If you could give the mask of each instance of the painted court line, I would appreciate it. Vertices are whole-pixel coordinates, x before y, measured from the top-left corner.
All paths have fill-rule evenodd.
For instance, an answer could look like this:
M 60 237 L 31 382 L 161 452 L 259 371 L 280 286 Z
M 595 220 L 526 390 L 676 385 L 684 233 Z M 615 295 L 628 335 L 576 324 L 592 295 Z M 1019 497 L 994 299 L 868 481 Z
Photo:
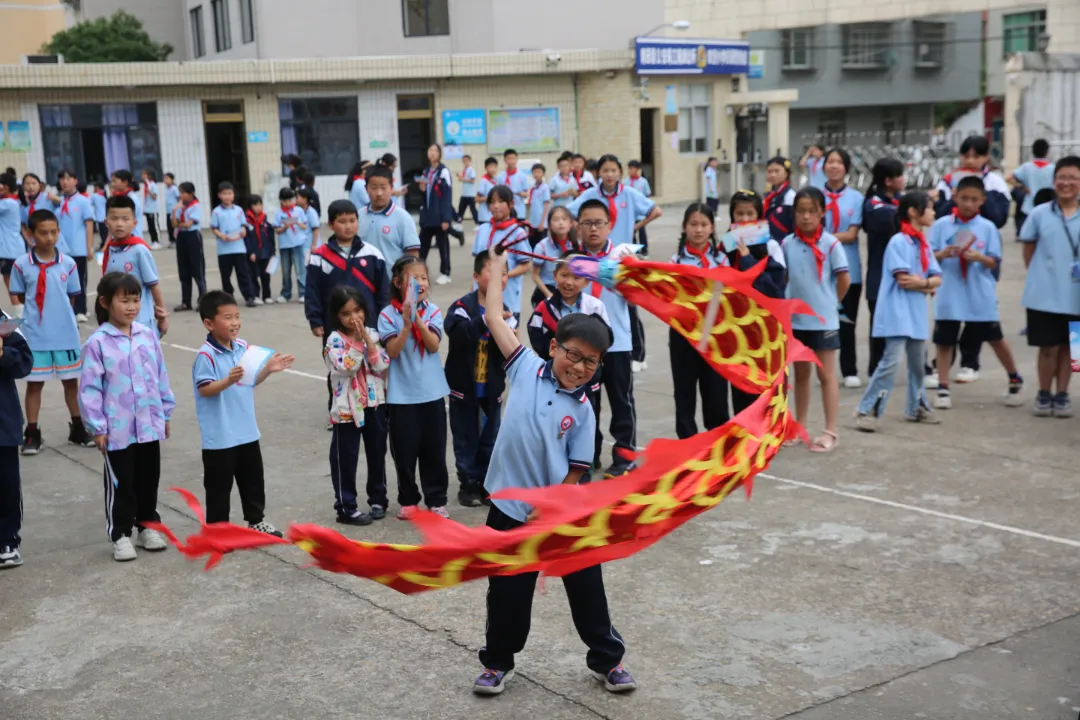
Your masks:
M 939 511 L 880 498 L 840 490 L 817 484 L 780 477 L 765 473 L 759 473 L 758 477 L 801 488 L 814 490 L 847 498 L 930 516 L 954 521 L 985 528 L 1080 549 L 1080 541 L 1036 532 L 1020 528 Z M 284 372 L 291 374 L 320 381 L 325 381 L 325 376 L 319 376 L 289 369 Z M 171 347 L 196 354 L 197 349 L 169 343 L 162 343 Z M 639 451 L 646 450 L 642 446 Z M 608 440 L 607 445 L 613 444 Z

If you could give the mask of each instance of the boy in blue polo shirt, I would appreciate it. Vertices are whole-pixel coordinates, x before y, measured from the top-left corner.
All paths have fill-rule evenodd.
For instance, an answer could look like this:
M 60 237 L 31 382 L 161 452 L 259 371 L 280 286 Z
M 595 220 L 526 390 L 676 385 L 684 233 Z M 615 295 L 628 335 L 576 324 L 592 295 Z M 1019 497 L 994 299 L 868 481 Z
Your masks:
M 80 351 L 81 340 L 72 307 L 73 301 L 80 289 L 76 264 L 73 259 L 60 253 L 56 248 L 59 238 L 59 223 L 51 210 L 38 210 L 28 216 L 28 225 L 36 244 L 29 253 L 16 259 L 11 275 L 11 294 L 17 296 L 24 307 L 22 331 L 33 354 L 33 367 L 27 379 L 25 402 L 27 423 L 22 450 L 23 455 L 37 455 L 43 442 L 38 421 L 44 382 L 51 379 L 59 379 L 62 384 L 66 403 L 71 416 L 68 442 L 85 447 L 95 446 L 82 423 L 78 401 L 78 384 L 81 367 Z
M 562 207 L 569 206 L 578 188 L 577 183 L 571 172 L 571 162 L 572 154 L 565 152 L 557 159 L 557 172 L 553 177 L 549 185 L 551 193 L 553 207 Z
M 282 371 L 293 365 L 293 356 L 276 353 L 265 363 L 252 384 L 240 384 L 244 373 L 240 363 L 249 345 L 238 337 L 241 324 L 239 307 L 231 294 L 212 289 L 199 299 L 199 313 L 208 334 L 195 359 L 192 375 L 195 392 L 195 408 L 201 436 L 204 477 L 206 523 L 229 522 L 230 500 L 234 478 L 240 495 L 244 518 L 249 528 L 280 537 L 281 533 L 264 519 L 265 497 L 264 468 L 259 442 L 260 436 L 255 414 L 254 389 L 273 373 Z
M 86 287 L 87 279 L 87 257 L 93 254 L 94 238 L 94 212 L 90 199 L 76 191 L 78 182 L 72 171 L 63 169 L 58 175 L 58 183 L 61 193 L 57 200 L 57 213 L 61 235 L 67 242 L 67 253 L 76 263 L 80 285 L 80 293 L 75 297 L 74 308 L 79 324 L 87 321 Z
M 498 163 L 496 158 L 492 157 L 488 157 L 485 161 L 485 173 L 478 181 L 476 187 L 475 196 L 477 207 L 477 225 L 491 221 L 491 214 L 487 204 L 487 198 L 489 193 L 497 185 L 497 179 Z
M 170 172 L 166 172 L 163 177 L 165 210 L 166 216 L 166 225 L 170 249 L 175 248 L 174 219 L 174 211 L 180 200 L 180 192 L 175 180 L 175 175 Z
M 588 402 L 585 385 L 598 368 L 608 345 L 608 328 L 595 316 L 572 312 L 560 321 L 550 348 L 553 359 L 547 363 L 522 344 L 503 316 L 502 283 L 489 283 L 485 300 L 487 326 L 501 353 L 507 358 L 504 366 L 511 389 L 484 488 L 493 495 L 504 489 L 546 487 L 557 484 L 578 484 L 589 471 L 594 444 L 595 421 Z M 530 627 L 532 599 L 538 573 L 488 577 L 486 641 L 478 656 L 485 669 L 474 683 L 474 693 L 486 695 L 500 694 L 514 674 L 514 656 L 524 648 Z M 636 688 L 632 675 L 621 665 L 626 645 L 613 626 L 609 613 L 600 564 L 566 575 L 563 580 L 577 632 L 590 649 L 585 659 L 590 672 L 614 693 Z M 494 498 L 485 524 L 498 531 L 508 531 L 536 518 L 536 511 L 524 502 Z M 506 273 L 506 254 L 493 256 L 489 270 L 496 276 Z
M 937 357 L 938 389 L 934 407 L 940 409 L 952 408 L 949 374 L 963 326 L 963 334 L 976 341 L 989 343 L 1008 373 L 1009 383 L 1005 401 L 1009 407 L 1020 406 L 1022 381 L 1001 328 L 996 292 L 997 280 L 996 275 L 1002 252 L 1000 234 L 992 222 L 979 214 L 985 195 L 983 180 L 977 176 L 969 176 L 960 180 L 953 193 L 954 208 L 951 215 L 937 219 L 931 228 L 928 240 L 942 271 L 942 287 L 935 293 L 934 304 L 935 324 L 933 338 Z
M 320 211 L 315 204 L 318 199 L 316 191 L 309 186 L 296 191 L 296 206 L 304 212 L 306 224 L 306 231 L 304 249 L 308 253 L 320 244 Z
M 392 201 L 393 183 L 393 172 L 386 166 L 378 165 L 370 168 L 366 175 L 368 192 L 371 200 L 370 204 L 359 209 L 359 227 L 358 234 L 363 243 L 379 250 L 384 261 L 388 279 L 394 263 L 405 254 L 418 256 L 420 244 L 415 222 L 409 213 Z M 376 314 L 382 307 L 373 310 Z
M 514 196 L 514 207 L 515 217 L 522 222 L 526 216 L 526 201 L 529 189 L 533 184 L 528 176 L 518 169 L 518 152 L 513 149 L 507 149 L 504 153 L 504 161 L 507 169 L 498 174 L 496 184 L 509 186 Z
M 463 167 L 458 176 L 461 183 L 461 194 L 456 215 L 456 222 L 463 222 L 466 208 L 471 210 L 474 223 L 479 224 L 476 205 L 476 169 L 472 167 L 472 156 L 465 154 L 462 158 Z
M 1035 205 L 1034 198 L 1039 191 L 1048 188 L 1053 189 L 1055 164 L 1047 159 L 1050 148 L 1049 142 L 1041 138 L 1035 140 L 1032 146 L 1032 159 L 1022 164 L 1005 177 L 1006 182 L 1011 183 L 1024 192 L 1023 200 L 1019 203 L 1015 213 L 1018 224 L 1018 229 L 1022 228 L 1023 222 L 1034 209 Z
M 642 165 L 640 161 L 636 160 L 630 160 L 627 165 L 628 173 L 627 185 L 631 188 L 637 191 L 646 198 L 650 198 L 652 195 L 651 186 L 647 178 L 642 175 Z M 637 230 L 635 243 L 643 245 L 641 255 L 648 255 L 648 240 L 646 228 L 643 226 Z
M 527 223 L 532 228 L 530 232 L 530 244 L 534 248 L 547 234 L 546 222 L 551 205 L 551 191 L 545 180 L 546 167 L 540 163 L 535 163 L 532 168 L 533 183 L 528 192 L 528 212 Z
M 168 315 L 165 309 L 156 263 L 149 247 L 142 238 L 133 234 L 140 220 L 135 213 L 135 205 L 129 197 L 115 196 L 108 199 L 106 222 L 109 228 L 110 237 L 105 246 L 102 261 L 103 273 L 120 272 L 133 275 L 143 287 L 142 298 L 137 322 L 156 329 L 159 337 L 163 337 L 168 329 Z
M 281 293 L 278 299 L 278 303 L 288 303 L 292 297 L 292 276 L 295 271 L 299 302 L 304 303 L 306 274 L 305 261 L 305 244 L 307 240 L 308 218 L 306 212 L 296 205 L 296 195 L 290 188 L 282 188 L 279 193 L 280 208 L 275 214 L 272 224 L 277 234 L 282 276 Z
M 231 274 L 235 271 L 240 291 L 248 307 L 255 307 L 255 292 L 250 275 L 246 249 L 243 239 L 246 234 L 244 211 L 238 206 L 234 205 L 235 195 L 234 186 L 228 182 L 221 182 L 218 187 L 218 196 L 221 204 L 212 210 L 210 224 L 217 241 L 218 264 L 224 291 L 231 294 L 233 290 Z

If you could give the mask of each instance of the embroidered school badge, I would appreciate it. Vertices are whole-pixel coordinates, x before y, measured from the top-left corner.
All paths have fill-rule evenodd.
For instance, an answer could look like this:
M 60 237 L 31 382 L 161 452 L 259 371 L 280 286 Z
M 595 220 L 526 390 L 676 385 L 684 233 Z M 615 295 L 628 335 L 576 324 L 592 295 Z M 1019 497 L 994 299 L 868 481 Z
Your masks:
M 389 234 L 391 230 L 389 226 L 383 226 L 382 231 L 383 234 Z
M 367 260 L 362 258 L 360 260 L 360 264 L 362 267 L 366 267 L 367 265 Z
M 124 265 L 124 269 L 126 273 L 130 273 L 133 269 L 133 264 L 130 262 L 126 262 Z
M 68 274 L 66 273 L 61 273 L 60 278 L 61 282 L 66 282 L 68 278 Z
M 565 416 L 560 423 L 560 432 L 558 435 L 558 439 L 563 438 L 566 432 L 571 429 L 574 423 L 572 416 Z

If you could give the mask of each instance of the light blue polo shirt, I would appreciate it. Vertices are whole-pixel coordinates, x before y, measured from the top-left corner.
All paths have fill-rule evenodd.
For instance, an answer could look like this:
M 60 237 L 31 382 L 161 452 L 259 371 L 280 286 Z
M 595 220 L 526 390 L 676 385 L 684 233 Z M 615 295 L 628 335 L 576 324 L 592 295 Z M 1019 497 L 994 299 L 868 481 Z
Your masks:
M 529 189 L 528 218 L 528 223 L 534 228 L 538 228 L 547 221 L 544 211 L 545 203 L 551 202 L 551 190 L 546 182 L 543 182 L 538 185 L 534 185 Z
M 179 188 L 176 184 L 164 187 L 165 195 L 164 193 L 165 208 L 166 214 L 171 216 L 174 209 L 179 202 Z
M 34 212 L 41 210 L 48 210 L 55 213 L 56 209 L 54 205 L 48 198 L 43 189 L 32 203 Z M 21 205 L 20 213 L 22 226 L 23 225 L 28 227 L 28 219 L 31 212 L 31 204 Z
M 534 183 L 530 173 L 525 172 L 519 167 L 511 177 L 506 170 L 501 171 L 496 179 L 496 183 L 510 187 L 514 194 L 514 208 L 516 217 L 521 220 L 524 220 L 526 216 L 526 200 L 517 193 L 527 192 Z
M 492 223 L 485 223 L 478 228 L 472 251 L 473 257 L 499 244 L 506 244 L 513 248 L 529 252 L 528 233 L 521 225 L 515 225 L 492 232 Z M 504 292 L 504 303 L 516 314 L 520 314 L 522 292 L 524 276 L 520 275 L 508 279 Z M 508 272 L 530 261 L 527 257 L 512 252 L 507 254 L 507 268 Z
M 86 230 L 86 222 L 94 223 L 94 211 L 90 199 L 76 192 L 69 196 L 62 196 L 60 205 L 56 211 L 60 232 L 64 239 L 67 247 L 67 253 L 73 257 L 87 257 Z
M 491 190 L 495 187 L 496 183 L 485 174 L 477 182 L 475 195 L 478 199 L 483 198 L 485 202 L 477 202 L 477 222 L 482 223 L 489 222 L 491 218 L 491 213 L 486 202 L 487 197 Z
M 837 194 L 826 186 L 822 190 L 826 198 L 826 210 L 823 226 L 827 232 L 834 234 L 847 231 L 852 226 L 862 226 L 863 206 L 865 199 L 861 193 L 845 185 Z M 861 284 L 863 279 L 858 237 L 854 243 L 841 243 L 846 255 L 849 272 L 852 284 Z M 834 222 L 833 195 L 836 195 L 835 203 L 839 208 L 838 216 Z
M 56 262 L 45 270 L 45 295 L 40 312 L 36 300 L 37 289 L 40 278 L 41 263 L 32 251 L 17 258 L 13 266 L 10 278 L 10 294 L 25 295 L 22 331 L 32 352 L 78 350 L 82 345 L 70 298 L 80 293 L 80 284 L 75 261 L 70 257 L 57 251 Z
M 823 191 L 826 186 L 827 180 L 824 170 L 826 159 L 823 155 L 822 157 L 818 158 L 809 159 L 806 166 L 808 173 L 808 185 Z
M 584 291 L 600 299 L 605 305 L 611 325 L 614 339 L 608 352 L 628 352 L 632 350 L 632 339 L 630 327 L 629 307 L 626 301 L 620 294 L 605 287 L 594 281 L 588 284 Z M 589 256 L 602 258 L 608 255 L 613 247 L 612 242 L 609 238 L 604 248 L 600 253 L 585 252 Z M 600 288 L 598 296 L 596 288 Z
M 318 231 L 321 223 L 319 213 L 310 205 L 304 210 L 305 214 L 307 227 L 305 231 L 305 242 L 304 247 L 310 249 L 313 245 L 315 233 Z
M 839 240 L 829 233 L 823 231 L 818 239 L 816 246 L 825 256 L 820 273 L 812 249 L 792 234 L 786 237 L 782 244 L 788 276 L 786 297 L 803 300 L 824 322 L 813 316 L 802 314 L 792 314 L 792 329 L 815 331 L 839 330 L 838 298 L 836 288 L 836 278 L 839 274 L 848 272 L 847 257 Z
M 306 242 L 310 245 L 311 236 L 306 229 L 302 228 L 295 224 L 277 235 L 278 246 L 280 250 L 285 250 L 303 246 Z M 275 229 L 283 228 L 287 219 L 291 218 L 297 222 L 307 224 L 308 220 L 306 212 L 296 204 L 287 210 L 280 208 L 276 211 L 272 223 Z
M 1080 281 L 1074 280 L 1071 275 L 1073 263 L 1080 262 L 1080 210 L 1066 220 L 1057 201 L 1036 206 L 1023 225 L 1019 237 L 1020 242 L 1035 242 L 1035 250 L 1028 268 L 1022 301 L 1025 308 L 1080 317 Z
M 246 220 L 243 210 L 237 205 L 229 206 L 219 205 L 212 210 L 210 223 L 211 227 L 230 237 L 236 236 L 246 224 Z M 226 242 L 216 238 L 217 255 L 246 254 L 246 247 L 242 237 L 237 240 Z
M 391 359 L 387 384 L 387 404 L 420 404 L 442 399 L 450 393 L 438 351 L 432 352 L 424 351 L 422 355 L 417 345 L 418 340 L 410 336 L 406 341 L 404 348 L 399 356 Z M 379 313 L 378 332 L 383 345 L 401 333 L 404 323 L 400 312 L 390 304 Z M 418 309 L 417 322 L 421 322 L 420 313 L 423 312 L 423 321 L 441 339 L 443 335 L 443 319 L 439 308 L 425 300 Z
M 996 294 L 997 281 L 994 272 L 981 263 L 971 262 L 966 263 L 966 277 L 959 257 L 949 257 L 939 261 L 942 274 L 942 284 L 934 295 L 934 319 L 979 322 L 996 322 L 1000 319 Z M 930 229 L 928 237 L 932 251 L 937 252 L 951 245 L 966 246 L 973 241 L 971 248 L 1000 262 L 1002 253 L 1000 235 L 996 226 L 980 214 L 965 223 L 955 216 L 949 215 L 938 219 Z
M 1053 188 L 1053 182 L 1055 170 L 1055 163 L 1044 160 L 1026 161 L 1013 172 L 1014 177 L 1026 187 L 1029 193 L 1023 199 L 1020 210 L 1026 214 L 1030 214 L 1034 208 L 1034 196 L 1041 190 L 1047 188 Z
M 469 167 L 463 169 L 462 174 L 463 178 L 461 182 L 461 197 L 474 197 L 476 194 L 476 169 L 470 165 Z
M 176 219 L 183 222 L 194 221 L 192 227 L 179 229 L 182 232 L 200 232 L 202 213 L 202 206 L 198 200 L 194 200 L 189 204 L 185 205 L 181 202 L 180 210 L 177 214 Z
M 381 210 L 373 210 L 370 205 L 360 208 L 358 234 L 364 243 L 378 249 L 384 258 L 388 277 L 392 274 L 392 268 L 395 262 L 412 249 L 418 249 L 420 245 L 415 222 L 411 215 L 399 206 L 392 202 Z
M 21 210 L 19 201 L 14 196 L 0 199 L 0 258 L 13 260 L 25 252 L 25 243 L 21 233 Z
M 105 221 L 106 213 L 106 206 L 107 198 L 105 194 L 101 192 L 95 192 L 91 198 L 91 202 L 94 210 L 94 218 L 96 223 L 102 223 Z
M 126 195 L 135 203 L 135 216 L 137 224 L 142 222 L 143 208 L 141 193 L 131 188 Z
M 717 173 L 714 167 L 706 166 L 703 172 L 704 184 L 704 194 L 706 198 L 713 199 L 718 199 Z
M 358 209 L 370 204 L 370 196 L 366 189 L 366 179 L 359 178 L 354 181 L 349 193 L 349 199 Z
M 895 274 L 906 273 L 928 278 L 941 274 L 941 269 L 931 250 L 927 271 L 923 273 L 918 241 L 898 232 L 890 240 L 886 248 L 883 264 L 882 277 L 873 318 L 872 337 L 902 337 L 917 340 L 929 340 L 928 295 L 921 291 L 903 289 L 898 285 Z
M 257 441 L 261 438 L 256 419 L 253 386 L 233 384 L 214 397 L 201 397 L 197 388 L 227 377 L 231 369 L 239 363 L 248 346 L 246 342 L 238 338 L 230 348 L 223 346 L 209 334 L 198 352 L 193 366 L 192 377 L 195 390 L 195 409 L 201 436 L 203 450 L 224 450 Z
M 550 258 L 559 258 L 567 250 L 573 249 L 568 238 L 566 242 L 566 250 L 553 239 L 550 233 L 537 244 L 533 251 L 534 254 Z M 555 285 L 554 273 L 557 262 L 550 260 L 545 260 L 532 258 L 533 265 L 539 267 L 541 283 L 551 286 Z
M 540 488 L 561 484 L 572 468 L 589 472 L 595 449 L 595 418 L 584 385 L 572 390 L 561 389 L 552 373 L 550 361 L 546 363 L 530 349 L 520 345 L 505 362 L 506 378 L 510 390 L 485 481 L 485 489 L 491 494 L 510 488 Z M 522 501 L 493 499 L 492 503 L 502 512 L 520 522 L 525 522 L 532 508 Z
M 552 179 L 549 184 L 551 194 L 556 194 L 563 193 L 570 189 L 577 190 L 577 183 L 573 176 L 569 174 L 565 177 L 557 173 Z M 572 203 L 574 198 L 567 196 L 552 199 L 553 207 L 567 207 Z
M 628 178 L 626 184 L 630 187 L 636 190 L 646 197 L 650 197 L 652 195 L 651 186 L 647 178 L 640 174 L 637 178 Z
M 149 248 L 142 243 L 124 246 L 110 245 L 108 262 L 103 273 L 120 272 L 133 275 L 140 283 L 142 287 L 141 307 L 136 321 L 157 331 L 157 323 L 154 312 L 154 304 L 150 289 L 160 281 L 155 261 Z
M 649 214 L 655 206 L 654 202 L 637 191 L 619 182 L 614 194 L 609 195 L 603 189 L 603 185 L 597 185 L 583 192 L 571 205 L 569 209 L 576 218 L 582 204 L 591 199 L 599 199 L 607 205 L 612 216 L 610 239 L 615 245 L 634 243 L 634 225 Z M 610 210 L 614 204 L 614 211 Z
M 720 250 L 711 248 L 706 251 L 705 256 L 709 263 L 709 267 L 706 268 L 700 257 L 691 253 L 683 248 L 670 259 L 673 264 L 687 265 L 707 269 L 718 267 L 730 267 L 730 262 L 726 254 Z

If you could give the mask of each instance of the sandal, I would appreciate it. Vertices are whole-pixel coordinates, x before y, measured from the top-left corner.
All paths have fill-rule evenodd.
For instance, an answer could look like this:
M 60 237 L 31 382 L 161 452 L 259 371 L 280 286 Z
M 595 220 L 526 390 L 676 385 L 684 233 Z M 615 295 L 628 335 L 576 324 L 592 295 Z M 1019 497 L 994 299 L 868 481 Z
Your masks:
M 837 434 L 831 431 L 825 430 L 821 437 L 814 440 L 810 448 L 810 452 L 821 453 L 830 453 L 839 445 L 839 439 Z
M 800 437 L 795 437 L 782 443 L 782 447 L 795 447 L 804 443 Z

